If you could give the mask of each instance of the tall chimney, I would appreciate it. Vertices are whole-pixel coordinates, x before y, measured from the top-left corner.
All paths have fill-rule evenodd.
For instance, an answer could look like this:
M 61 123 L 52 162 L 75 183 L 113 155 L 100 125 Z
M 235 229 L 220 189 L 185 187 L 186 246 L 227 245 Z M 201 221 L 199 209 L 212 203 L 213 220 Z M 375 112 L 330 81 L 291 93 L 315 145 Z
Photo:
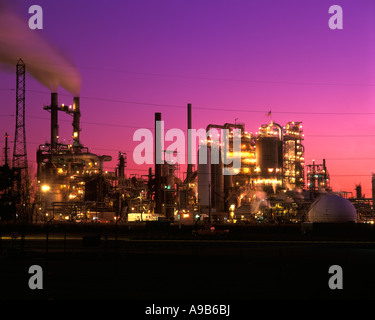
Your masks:
M 191 120 L 191 104 L 189 104 L 187 105 L 187 109 L 188 115 L 187 113 L 188 125 L 188 146 L 187 151 L 188 149 L 187 158 L 188 163 L 187 168 L 187 178 L 190 178 L 192 174 L 192 153 L 191 155 L 192 150 L 191 131 L 192 127 Z
M 73 100 L 73 144 L 73 148 L 81 147 L 80 140 L 80 98 L 78 97 L 74 97 Z
M 156 123 L 160 122 L 161 120 L 161 113 L 155 113 L 155 151 L 154 149 L 155 155 L 155 159 L 154 157 L 155 165 L 155 208 L 154 212 L 158 214 L 162 214 L 161 183 L 161 164 L 162 144 L 160 138 L 161 140 L 161 126 Z
M 124 181 L 125 173 L 125 158 L 123 153 L 119 151 L 118 160 L 118 176 L 119 180 L 123 182 Z
M 50 108 L 51 112 L 51 150 L 55 150 L 57 149 L 58 137 L 58 96 L 56 92 L 52 92 L 51 95 L 51 104 Z

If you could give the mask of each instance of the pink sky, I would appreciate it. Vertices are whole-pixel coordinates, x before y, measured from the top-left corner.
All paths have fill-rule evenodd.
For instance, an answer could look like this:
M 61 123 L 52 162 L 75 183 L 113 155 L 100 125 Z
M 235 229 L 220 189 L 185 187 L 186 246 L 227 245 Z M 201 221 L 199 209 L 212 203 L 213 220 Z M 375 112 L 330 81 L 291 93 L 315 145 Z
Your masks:
M 210 123 L 220 124 L 237 121 L 245 124 L 246 130 L 255 132 L 260 125 L 269 121 L 265 114 L 272 109 L 272 120 L 283 125 L 288 121 L 303 121 L 307 165 L 314 159 L 319 163 L 325 158 L 334 190 L 354 191 L 355 185 L 361 183 L 366 196 L 371 196 L 371 173 L 375 171 L 375 112 L 374 108 L 375 70 L 374 62 L 375 52 L 374 24 L 375 4 L 373 0 L 346 1 L 341 0 L 330 3 L 325 0 L 303 1 L 289 0 L 205 1 L 145 1 L 110 1 L 80 2 L 69 0 L 62 2 L 41 0 L 37 2 L 44 10 L 44 30 L 33 30 L 46 37 L 76 65 L 82 77 L 81 104 L 82 118 L 81 141 L 95 153 L 112 155 L 114 160 L 107 165 L 110 171 L 116 166 L 117 151 L 127 152 L 129 172 L 140 174 L 148 173 L 132 162 L 132 152 L 136 144 L 131 139 L 137 127 L 153 128 L 154 112 L 161 112 L 167 128 L 186 129 L 186 104 L 192 103 L 194 128 L 204 128 Z M 49 90 L 28 75 L 26 97 L 28 156 L 30 164 L 35 167 L 36 146 L 50 140 L 49 115 L 42 107 L 50 102 Z M 15 114 L 15 84 L 15 66 L 13 71 L 1 70 L 0 79 L 1 115 Z M 328 26 L 328 7 L 333 4 L 341 5 L 344 12 L 344 30 L 331 30 Z M 71 142 L 71 117 L 59 113 L 60 125 L 60 141 Z M 6 131 L 14 138 L 15 117 L 0 116 L 0 134 L 4 135 Z M 27 24 L 29 6 L 36 3 L 29 1 L 16 1 L 16 8 Z M 72 104 L 72 96 L 60 87 L 59 103 Z

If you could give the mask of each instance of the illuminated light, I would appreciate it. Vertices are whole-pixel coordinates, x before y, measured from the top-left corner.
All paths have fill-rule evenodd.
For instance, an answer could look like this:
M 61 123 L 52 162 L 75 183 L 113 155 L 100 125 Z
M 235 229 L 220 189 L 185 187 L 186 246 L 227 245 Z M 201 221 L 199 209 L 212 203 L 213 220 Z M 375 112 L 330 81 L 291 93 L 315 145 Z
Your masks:
M 76 137 L 74 138 L 78 137 L 78 132 L 74 132 L 73 135 L 73 137 Z
M 246 158 L 242 160 L 244 161 L 242 162 L 247 163 L 256 163 L 256 159 L 252 159 Z
M 189 214 L 187 213 L 185 214 L 183 214 L 183 218 L 189 218 Z
M 276 179 L 260 179 L 252 181 L 256 184 L 273 184 L 271 185 L 277 184 L 281 184 L 281 181 Z
M 41 190 L 44 192 L 48 192 L 50 190 L 50 186 L 45 184 L 46 185 L 42 185 Z

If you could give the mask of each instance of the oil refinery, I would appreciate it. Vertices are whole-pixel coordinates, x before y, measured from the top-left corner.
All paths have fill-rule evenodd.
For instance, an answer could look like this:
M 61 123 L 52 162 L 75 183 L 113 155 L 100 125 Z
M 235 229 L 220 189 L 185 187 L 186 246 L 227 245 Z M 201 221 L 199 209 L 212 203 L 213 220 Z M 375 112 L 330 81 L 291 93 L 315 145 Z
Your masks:
M 197 157 L 197 165 L 187 164 L 186 171 L 182 172 L 178 161 L 167 161 L 174 155 L 164 149 L 161 162 L 155 146 L 154 165 L 148 168 L 148 174 L 142 176 L 126 174 L 127 154 L 119 150 L 116 169 L 112 172 L 104 170 L 104 163 L 112 160 L 112 156 L 92 153 L 81 141 L 81 109 L 79 96 L 73 97 L 71 103 L 60 103 L 58 92 L 51 92 L 50 104 L 42 107 L 50 116 L 50 140 L 40 144 L 36 150 L 37 172 L 35 177 L 28 174 L 26 150 L 23 146 L 26 136 L 22 115 L 25 109 L 24 96 L 25 86 L 24 82 L 25 66 L 21 58 L 17 66 L 17 105 L 16 138 L 14 144 L 13 167 L 8 159 L 8 134 L 5 132 L 4 164 L 1 168 L 1 175 L 4 182 L 1 192 L 2 221 L 22 219 L 31 222 L 59 221 L 82 222 L 136 222 L 164 220 L 181 224 L 193 224 L 198 222 L 237 223 L 291 223 L 307 221 L 309 209 L 314 200 L 325 194 L 333 193 L 330 187 L 330 178 L 324 158 L 322 164 L 306 164 L 303 127 L 301 121 L 290 121 L 282 125 L 272 121 L 260 125 L 256 132 L 249 132 L 243 123 L 206 124 L 205 155 L 199 155 L 201 148 L 195 155 L 188 149 L 188 158 Z M 223 151 L 224 147 L 220 142 L 214 146 L 215 142 L 209 134 L 212 129 L 227 131 L 229 140 L 225 151 L 228 158 L 239 157 L 241 167 L 234 170 L 234 174 L 224 174 L 224 169 L 231 167 L 219 156 L 216 162 L 210 157 L 216 150 Z M 373 198 L 365 199 L 360 195 L 350 197 L 342 191 L 339 195 L 350 200 L 356 208 L 359 222 L 373 222 Z M 59 113 L 71 116 L 71 130 L 72 144 L 62 143 L 59 138 Z M 192 130 L 192 104 L 187 104 L 187 131 Z M 240 151 L 234 148 L 234 129 L 240 132 Z M 157 123 L 162 117 L 162 113 L 154 113 L 156 138 L 158 131 Z

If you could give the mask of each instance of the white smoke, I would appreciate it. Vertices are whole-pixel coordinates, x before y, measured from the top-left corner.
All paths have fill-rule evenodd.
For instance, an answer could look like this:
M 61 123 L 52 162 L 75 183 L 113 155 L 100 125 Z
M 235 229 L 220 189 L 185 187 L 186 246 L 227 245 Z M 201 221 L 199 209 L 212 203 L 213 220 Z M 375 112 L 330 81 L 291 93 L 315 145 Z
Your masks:
M 81 87 L 81 80 L 79 72 L 66 57 L 42 36 L 40 30 L 31 30 L 28 26 L 28 21 L 18 16 L 4 0 L 0 0 L 0 63 L 5 65 L 12 66 L 14 71 L 17 63 L 20 58 L 23 60 L 26 66 L 26 71 L 41 83 L 52 91 L 57 91 L 58 87 L 60 86 L 75 96 L 79 95 Z

